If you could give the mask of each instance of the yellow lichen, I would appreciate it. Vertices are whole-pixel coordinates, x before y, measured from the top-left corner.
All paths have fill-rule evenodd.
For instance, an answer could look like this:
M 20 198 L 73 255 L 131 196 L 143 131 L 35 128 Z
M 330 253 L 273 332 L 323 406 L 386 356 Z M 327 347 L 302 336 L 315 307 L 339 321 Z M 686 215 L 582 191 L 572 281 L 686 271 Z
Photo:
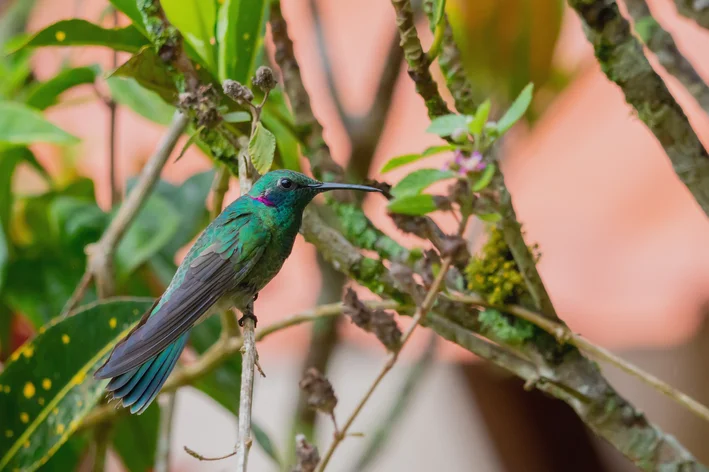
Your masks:
M 22 355 L 27 359 L 31 358 L 34 352 L 34 347 L 31 343 L 27 343 L 23 348 L 22 351 Z
M 29 415 L 25 412 L 21 412 L 20 414 L 20 418 L 21 422 L 26 424 L 27 423 L 29 422 Z
M 23 390 L 23 394 L 27 399 L 31 398 L 35 395 L 36 389 L 32 382 L 27 382 L 24 387 Z
M 70 340 L 70 338 L 67 334 L 63 334 L 61 338 L 63 344 L 69 344 Z
M 42 382 L 42 387 L 46 390 L 47 390 L 51 389 L 52 383 L 50 379 L 49 378 L 45 378 Z
M 58 434 L 63 434 L 65 430 L 65 426 L 62 424 L 58 424 L 56 428 L 57 435 Z
M 60 42 L 64 41 L 66 38 L 66 33 L 62 31 L 57 31 L 55 34 L 55 38 Z
M 117 324 L 117 321 L 115 317 L 112 317 L 109 321 L 109 327 L 112 329 L 116 328 Z

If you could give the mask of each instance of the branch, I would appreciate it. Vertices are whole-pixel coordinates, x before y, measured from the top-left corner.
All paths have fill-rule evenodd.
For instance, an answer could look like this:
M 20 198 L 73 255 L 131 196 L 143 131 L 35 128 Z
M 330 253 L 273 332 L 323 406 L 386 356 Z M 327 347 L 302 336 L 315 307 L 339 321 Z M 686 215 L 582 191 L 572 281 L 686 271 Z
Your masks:
M 116 173 L 116 138 L 117 116 L 117 103 L 112 98 L 106 103 L 109 110 L 109 176 L 111 200 L 111 208 L 115 207 L 120 200 L 120 191 L 118 187 Z M 114 50 L 112 54 L 112 69 L 115 70 L 118 66 L 118 52 Z M 113 8 L 113 22 L 114 28 L 118 28 L 118 10 Z
M 279 0 L 273 0 L 270 6 L 270 21 L 275 51 L 275 58 L 281 70 L 284 88 L 291 105 L 296 124 L 309 130 L 305 139 L 305 151 L 311 163 L 312 172 L 316 178 L 323 180 L 340 180 L 344 175 L 343 168 L 333 161 L 328 147 L 322 136 L 323 128 L 313 114 L 310 103 L 310 98 L 303 84 L 300 72 L 300 68 L 294 54 L 293 43 L 288 35 L 287 24 L 282 14 Z
M 123 203 L 98 242 L 86 247 L 86 251 L 88 259 L 86 272 L 60 315 L 64 318 L 81 300 L 92 278 L 96 280 L 100 298 L 104 298 L 113 294 L 115 290 L 112 267 L 114 253 L 121 239 L 147 199 L 159 177 L 161 171 L 189 122 L 189 118 L 180 112 L 176 113 L 170 126 L 158 145 L 153 155 L 145 165 L 134 188 Z
M 447 106 L 439 93 L 437 85 L 434 81 L 429 70 L 430 62 L 428 57 L 423 50 L 416 30 L 413 11 L 409 0 L 390 0 L 396 12 L 396 22 L 400 38 L 400 45 L 404 52 L 404 56 L 408 66 L 408 74 L 415 83 L 417 92 L 424 100 L 430 117 L 445 115 L 449 113 Z
M 191 384 L 214 370 L 230 357 L 240 351 L 243 345 L 243 338 L 222 339 L 211 347 L 194 363 L 174 372 L 169 378 L 161 391 L 163 393 L 172 392 L 183 386 Z M 255 335 L 255 340 L 259 342 L 274 333 L 297 325 L 327 317 L 339 316 L 343 311 L 343 303 L 332 303 L 334 304 L 323 305 L 288 317 L 258 330 Z M 79 432 L 89 429 L 110 420 L 117 415 L 125 414 L 126 409 L 117 409 L 109 405 L 102 405 L 93 409 L 91 413 L 86 416 L 78 428 Z M 373 309 L 401 309 L 399 303 L 392 301 L 371 301 L 365 302 L 367 306 Z
M 596 56 L 606 76 L 620 87 L 628 103 L 634 107 L 639 117 L 647 126 L 663 147 L 681 181 L 686 185 L 705 213 L 709 214 L 709 156 L 696 135 L 682 109 L 674 99 L 659 75 L 654 71 L 644 54 L 641 44 L 631 35 L 629 23 L 622 17 L 615 0 L 568 0 L 569 5 L 581 16 L 587 38 L 594 46 Z
M 709 114 L 709 88 L 691 64 L 682 54 L 670 33 L 659 24 L 652 15 L 646 0 L 624 0 L 634 23 L 634 28 L 641 40 L 656 56 L 659 62 L 668 72 L 679 80 L 696 100 L 705 112 Z
M 377 458 L 391 436 L 393 431 L 412 400 L 414 392 L 432 363 L 436 349 L 439 344 L 439 338 L 437 333 L 431 333 L 428 343 L 422 355 L 410 369 L 402 387 L 396 396 L 396 403 L 388 411 L 386 417 L 381 420 L 380 425 L 372 435 L 362 455 L 353 468 L 351 472 L 358 472 L 366 470 Z
M 706 1 L 700 0 L 675 0 L 675 4 L 680 14 L 695 21 L 699 25 L 705 28 L 709 29 L 709 5 Z
M 238 433 L 236 449 L 238 472 L 247 472 L 248 453 L 252 444 L 251 431 L 251 420 L 253 396 L 254 375 L 255 367 L 258 361 L 258 355 L 256 350 L 255 331 L 256 324 L 254 317 L 253 301 L 251 301 L 243 313 L 242 354 L 242 366 L 240 390 L 238 421 Z M 241 195 L 247 194 L 251 189 L 253 182 L 251 177 L 250 166 L 251 160 L 245 145 L 239 154 L 239 178 Z
M 527 309 L 518 305 L 495 306 L 489 303 L 482 297 L 476 294 L 450 294 L 449 298 L 456 301 L 496 309 L 527 321 L 539 327 L 556 338 L 560 344 L 572 344 L 595 358 L 606 362 L 635 377 L 666 396 L 699 417 L 709 422 L 709 409 L 700 403 L 649 373 L 626 361 L 606 349 L 592 343 L 581 336 L 572 332 L 564 325 L 551 320 L 548 316 Z
M 169 472 L 171 439 L 176 395 L 174 391 L 161 396 L 164 403 L 160 405 L 160 418 L 157 448 L 155 462 L 154 472 Z
M 393 367 L 398 359 L 399 354 L 411 337 L 414 331 L 426 316 L 431 309 L 436 299 L 438 292 L 441 287 L 450 267 L 453 261 L 453 256 L 447 256 L 443 261 L 436 277 L 429 288 L 423 301 L 416 310 L 411 323 L 406 332 L 402 335 L 399 349 L 392 352 L 368 390 L 362 398 L 348 418 L 344 425 L 338 430 L 336 430 L 333 441 L 321 461 L 317 470 L 323 472 L 337 447 L 344 440 L 350 427 L 382 380 Z M 465 229 L 468 217 L 464 217 L 459 229 L 458 233 L 459 237 Z

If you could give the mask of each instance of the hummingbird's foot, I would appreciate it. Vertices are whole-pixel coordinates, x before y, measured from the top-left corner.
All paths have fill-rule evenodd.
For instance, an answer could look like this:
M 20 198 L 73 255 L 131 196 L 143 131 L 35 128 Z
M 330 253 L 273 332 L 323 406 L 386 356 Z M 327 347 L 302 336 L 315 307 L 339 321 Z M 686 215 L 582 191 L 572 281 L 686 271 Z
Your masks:
M 243 314 L 243 315 L 238 321 L 239 326 L 242 327 L 244 326 L 244 323 L 246 319 L 252 319 L 254 323 L 254 327 L 256 327 L 257 323 L 257 317 L 252 313 L 248 313 L 248 312 Z

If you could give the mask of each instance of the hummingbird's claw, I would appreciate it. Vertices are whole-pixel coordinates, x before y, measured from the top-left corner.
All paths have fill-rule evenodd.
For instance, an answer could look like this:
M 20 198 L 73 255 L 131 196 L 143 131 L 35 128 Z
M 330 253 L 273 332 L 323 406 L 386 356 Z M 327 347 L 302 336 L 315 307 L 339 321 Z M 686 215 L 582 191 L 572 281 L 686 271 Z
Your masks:
M 257 323 L 257 317 L 252 313 L 244 313 L 242 317 L 238 320 L 239 327 L 243 327 L 246 319 L 252 319 L 254 323 L 254 327 L 256 327 Z

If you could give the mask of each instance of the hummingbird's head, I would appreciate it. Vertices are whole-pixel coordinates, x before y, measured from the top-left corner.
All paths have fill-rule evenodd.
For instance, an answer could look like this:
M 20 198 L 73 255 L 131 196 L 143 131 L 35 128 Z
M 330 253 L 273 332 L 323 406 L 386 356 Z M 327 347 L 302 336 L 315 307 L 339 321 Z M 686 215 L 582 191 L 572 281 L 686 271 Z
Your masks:
M 302 210 L 317 194 L 327 191 L 345 189 L 372 192 L 382 192 L 378 188 L 360 185 L 335 183 L 324 183 L 297 172 L 289 170 L 275 170 L 265 174 L 254 184 L 248 195 L 251 199 L 255 200 L 269 207 L 281 208 L 285 207 Z

